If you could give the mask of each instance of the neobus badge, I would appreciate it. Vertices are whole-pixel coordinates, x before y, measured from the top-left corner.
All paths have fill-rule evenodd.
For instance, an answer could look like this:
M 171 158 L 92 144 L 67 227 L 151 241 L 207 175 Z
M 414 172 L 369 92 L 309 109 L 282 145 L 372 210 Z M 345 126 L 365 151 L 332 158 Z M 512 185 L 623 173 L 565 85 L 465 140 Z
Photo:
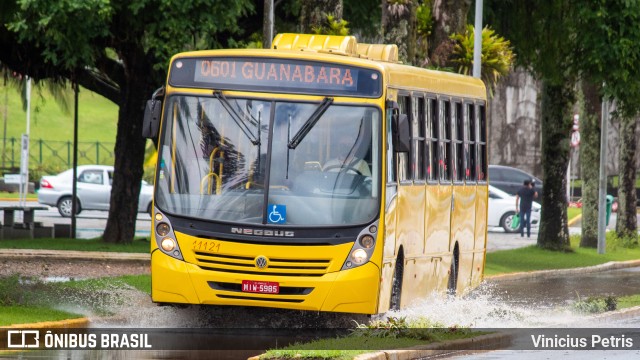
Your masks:
M 231 227 L 231 233 L 234 234 L 261 236 L 285 237 L 295 237 L 295 231 L 270 230 L 254 229 L 248 228 Z

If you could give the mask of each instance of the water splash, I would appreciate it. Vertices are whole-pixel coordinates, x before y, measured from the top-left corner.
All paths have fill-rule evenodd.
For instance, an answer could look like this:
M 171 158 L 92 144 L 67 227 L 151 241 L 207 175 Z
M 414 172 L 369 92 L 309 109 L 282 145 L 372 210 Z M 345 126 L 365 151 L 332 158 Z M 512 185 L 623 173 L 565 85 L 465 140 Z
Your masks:
M 429 298 L 415 303 L 403 310 L 389 312 L 382 316 L 382 320 L 388 317 L 404 317 L 410 322 L 425 318 L 448 327 L 455 326 L 478 328 L 514 328 L 555 327 L 570 324 L 575 326 L 586 321 L 587 317 L 573 312 L 566 306 L 555 306 L 543 303 L 528 304 L 515 301 L 509 301 L 509 294 L 501 293 L 491 284 L 483 283 L 480 287 L 468 295 L 460 297 L 449 297 L 444 295 L 432 294 Z

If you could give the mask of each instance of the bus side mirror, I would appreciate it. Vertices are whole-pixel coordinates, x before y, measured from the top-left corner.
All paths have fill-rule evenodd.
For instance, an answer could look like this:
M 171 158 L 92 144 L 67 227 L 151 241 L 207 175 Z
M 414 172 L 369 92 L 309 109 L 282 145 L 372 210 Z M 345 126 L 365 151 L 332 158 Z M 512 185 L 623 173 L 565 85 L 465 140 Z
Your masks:
M 400 114 L 393 117 L 393 147 L 396 152 L 410 152 L 410 127 L 409 120 L 407 114 Z
M 162 101 L 153 99 L 147 101 L 145 108 L 143 121 L 142 136 L 146 138 L 150 138 L 152 139 L 157 137 L 159 128 L 161 112 L 162 105 Z

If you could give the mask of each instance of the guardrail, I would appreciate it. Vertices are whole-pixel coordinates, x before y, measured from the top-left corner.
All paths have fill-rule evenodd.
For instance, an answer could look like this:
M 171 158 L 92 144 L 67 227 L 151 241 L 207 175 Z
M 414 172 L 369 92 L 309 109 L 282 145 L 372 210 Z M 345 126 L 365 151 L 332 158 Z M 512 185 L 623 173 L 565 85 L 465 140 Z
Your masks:
M 29 146 L 30 157 L 29 166 L 30 171 L 40 169 L 56 169 L 63 170 L 71 167 L 73 159 L 73 142 L 69 141 L 57 141 L 37 139 L 31 139 Z M 114 143 L 96 141 L 94 142 L 78 142 L 78 164 L 90 164 L 113 165 L 114 161 Z M 0 143 L 0 169 L 4 172 L 15 172 L 20 169 L 21 142 L 20 138 L 11 137 L 6 139 Z

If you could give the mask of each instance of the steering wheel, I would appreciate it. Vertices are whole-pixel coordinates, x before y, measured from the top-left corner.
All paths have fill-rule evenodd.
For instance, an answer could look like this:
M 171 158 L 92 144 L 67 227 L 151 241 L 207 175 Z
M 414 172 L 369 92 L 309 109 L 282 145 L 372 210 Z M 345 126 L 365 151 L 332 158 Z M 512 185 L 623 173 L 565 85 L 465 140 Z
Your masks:
M 357 174 L 357 175 L 364 176 L 364 175 L 361 171 L 357 169 L 352 165 L 337 164 L 335 165 L 330 165 L 324 168 L 323 170 L 324 172 L 328 172 L 334 169 L 338 169 L 340 173 L 341 172 L 347 172 L 351 171 Z

